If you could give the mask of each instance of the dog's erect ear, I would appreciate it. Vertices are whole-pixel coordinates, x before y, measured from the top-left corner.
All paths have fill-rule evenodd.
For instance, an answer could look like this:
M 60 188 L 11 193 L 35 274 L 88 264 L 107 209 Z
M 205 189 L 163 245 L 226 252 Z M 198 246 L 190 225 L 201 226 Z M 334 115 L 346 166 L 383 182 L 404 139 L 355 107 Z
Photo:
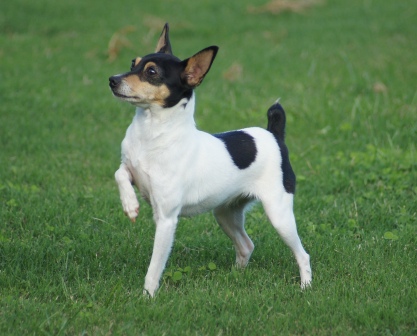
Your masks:
M 169 39 L 169 27 L 168 23 L 166 23 L 159 38 L 155 52 L 158 53 L 163 53 L 172 55 L 172 50 L 171 45 Z
M 216 46 L 211 46 L 202 50 L 193 56 L 183 61 L 185 68 L 182 74 L 182 78 L 183 78 L 189 87 L 196 87 L 201 83 L 205 76 L 208 72 L 215 57 L 217 53 L 219 48 Z

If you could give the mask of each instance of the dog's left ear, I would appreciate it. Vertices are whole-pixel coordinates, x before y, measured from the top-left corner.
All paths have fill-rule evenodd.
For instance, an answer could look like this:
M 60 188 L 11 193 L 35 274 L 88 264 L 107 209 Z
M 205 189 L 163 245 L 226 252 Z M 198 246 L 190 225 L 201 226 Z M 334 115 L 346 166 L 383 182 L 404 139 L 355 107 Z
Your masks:
M 172 50 L 171 45 L 169 39 L 169 27 L 168 23 L 166 23 L 163 29 L 159 39 L 157 45 L 155 52 L 156 53 L 164 53 L 172 55 Z
M 185 68 L 182 74 L 183 79 L 187 85 L 193 88 L 197 86 L 201 83 L 205 76 L 208 72 L 215 57 L 217 53 L 219 48 L 216 46 L 211 46 L 202 50 L 193 56 L 183 61 L 182 62 Z

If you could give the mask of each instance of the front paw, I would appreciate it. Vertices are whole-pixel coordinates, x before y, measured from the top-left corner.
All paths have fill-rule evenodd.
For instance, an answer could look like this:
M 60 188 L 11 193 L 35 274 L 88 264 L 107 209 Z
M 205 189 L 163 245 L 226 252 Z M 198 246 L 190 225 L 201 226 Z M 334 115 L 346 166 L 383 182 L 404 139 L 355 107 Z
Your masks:
M 146 278 L 145 279 L 145 283 L 143 293 L 144 295 L 149 297 L 151 298 L 155 297 L 157 291 L 159 287 L 159 282 L 157 281 L 150 280 Z
M 135 196 L 131 197 L 123 198 L 122 201 L 123 210 L 126 216 L 133 222 L 135 222 L 135 220 L 139 213 L 139 203 L 136 197 L 137 196 Z

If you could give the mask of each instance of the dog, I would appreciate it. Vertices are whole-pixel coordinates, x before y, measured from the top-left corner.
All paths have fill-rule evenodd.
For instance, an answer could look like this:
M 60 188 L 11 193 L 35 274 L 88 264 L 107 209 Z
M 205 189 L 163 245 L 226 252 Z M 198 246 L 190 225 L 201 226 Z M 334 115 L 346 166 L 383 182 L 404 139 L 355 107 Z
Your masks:
M 166 23 L 159 38 L 155 52 L 132 61 L 130 71 L 109 78 L 109 86 L 114 96 L 135 106 L 136 113 L 122 143 L 121 164 L 115 175 L 124 212 L 134 222 L 139 212 L 139 204 L 133 185 L 137 187 L 141 195 L 152 207 L 156 230 L 151 260 L 145 279 L 144 292 L 153 297 L 158 289 L 160 280 L 172 247 L 179 216 L 192 216 L 212 210 L 219 225 L 232 241 L 236 252 L 236 266 L 246 267 L 255 246 L 244 229 L 245 212 L 253 201 L 260 201 L 271 223 L 294 254 L 299 267 L 302 288 L 309 286 L 312 279 L 309 255 L 305 251 L 298 235 L 293 210 L 293 201 L 296 179 L 289 160 L 288 150 L 284 140 L 286 116 L 282 106 L 277 102 L 269 108 L 267 115 L 268 121 L 266 129 L 254 127 L 217 134 L 208 134 L 197 129 L 194 122 L 195 94 L 194 89 L 204 80 L 218 51 L 218 46 L 211 46 L 182 61 L 173 55 L 169 35 L 169 27 Z

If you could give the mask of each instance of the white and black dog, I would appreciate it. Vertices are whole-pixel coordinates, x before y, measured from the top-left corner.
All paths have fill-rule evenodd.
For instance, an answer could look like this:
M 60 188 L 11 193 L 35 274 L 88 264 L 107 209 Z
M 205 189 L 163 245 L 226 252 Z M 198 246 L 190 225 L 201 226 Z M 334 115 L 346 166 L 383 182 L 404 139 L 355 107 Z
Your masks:
M 235 244 L 237 266 L 245 267 L 255 246 L 244 229 L 245 211 L 252 202 L 260 200 L 270 221 L 294 254 L 299 266 L 302 288 L 310 285 L 312 278 L 309 256 L 305 251 L 298 236 L 293 210 L 293 200 L 295 189 L 295 175 L 290 164 L 288 151 L 284 141 L 285 121 L 285 112 L 278 102 L 268 109 L 268 129 L 254 127 L 212 135 L 196 129 L 194 118 L 195 100 L 194 90 L 202 81 L 209 70 L 218 50 L 216 46 L 205 48 L 193 56 L 183 61 L 173 56 L 168 34 L 170 30 L 166 24 L 159 39 L 155 53 L 133 59 L 130 72 L 110 77 L 109 82 L 113 95 L 136 106 L 136 113 L 122 143 L 122 163 L 115 175 L 124 212 L 133 222 L 138 215 L 139 205 L 133 185 L 138 188 L 143 198 L 151 204 L 156 228 L 153 252 L 144 287 L 151 296 L 155 295 L 172 246 L 179 216 L 191 216 L 212 210 L 219 225 Z

